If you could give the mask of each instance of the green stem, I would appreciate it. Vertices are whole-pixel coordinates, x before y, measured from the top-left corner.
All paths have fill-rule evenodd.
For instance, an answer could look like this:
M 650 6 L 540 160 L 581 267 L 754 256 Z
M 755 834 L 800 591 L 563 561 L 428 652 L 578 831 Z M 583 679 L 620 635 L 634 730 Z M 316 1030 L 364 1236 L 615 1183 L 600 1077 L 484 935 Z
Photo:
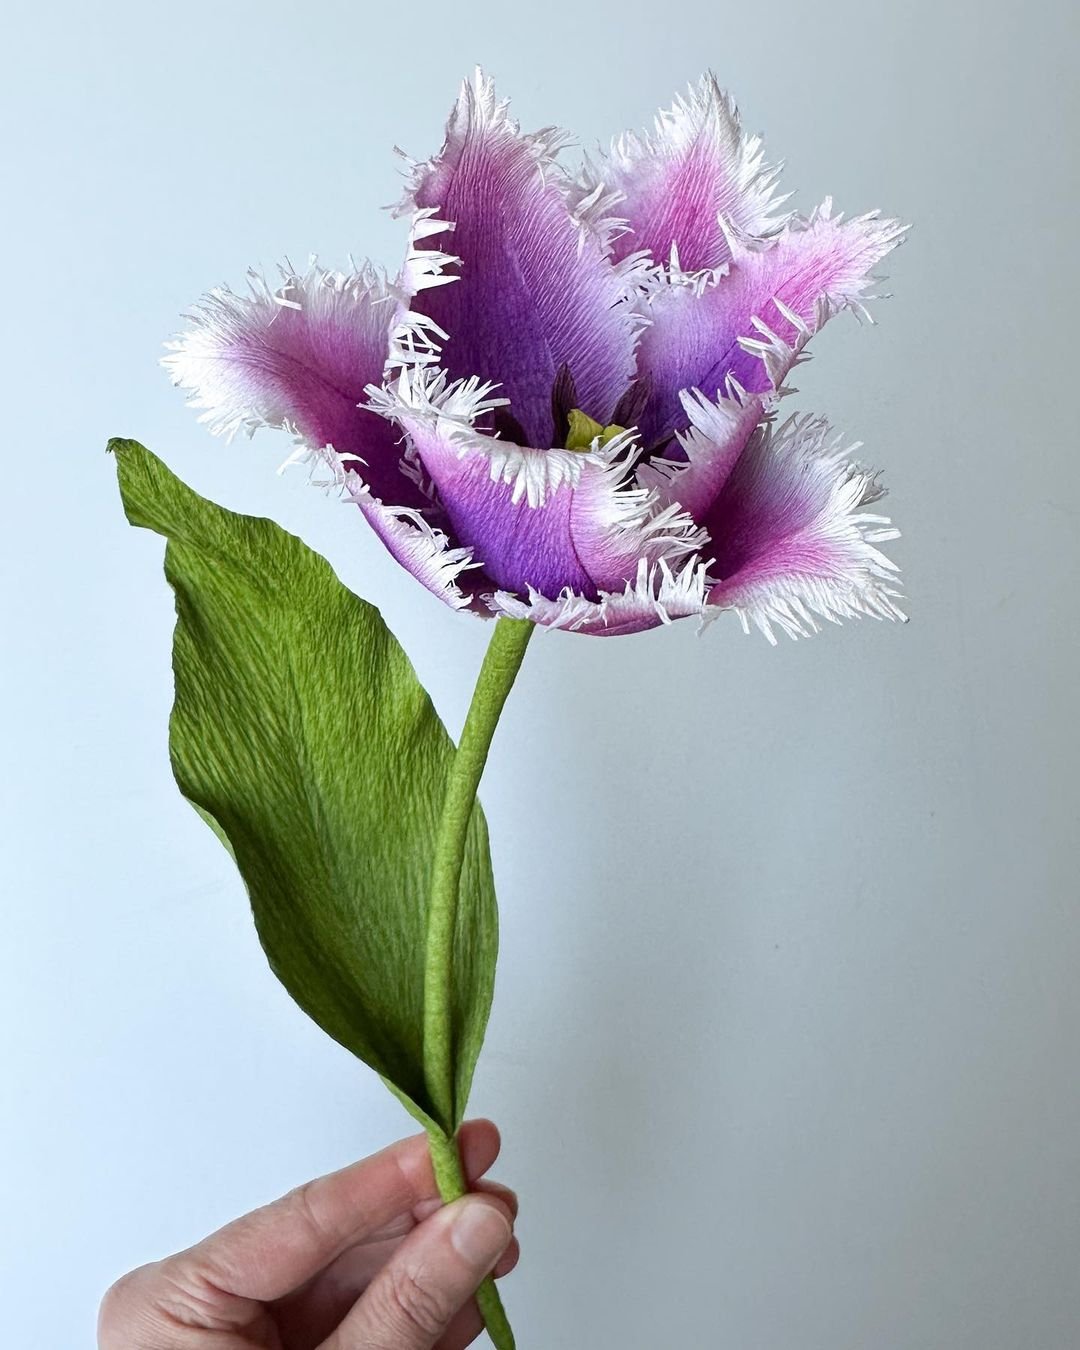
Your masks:
M 499 618 L 484 659 L 450 773 L 433 857 L 426 949 L 423 1056 L 427 1089 L 442 1122 L 457 1121 L 453 1032 L 453 950 L 458 910 L 459 888 L 468 828 L 493 734 L 524 655 L 534 625 L 527 621 Z
M 429 1094 L 443 1122 L 459 1120 L 456 1097 L 453 1016 L 454 935 L 456 930 L 460 881 L 469 824 L 495 728 L 522 661 L 534 626 L 526 620 L 498 619 L 483 662 L 449 776 L 433 861 L 428 919 L 424 993 L 424 1071 Z M 466 1187 L 456 1140 L 441 1132 L 429 1131 L 433 1163 L 441 1195 L 447 1203 L 466 1193 Z M 513 1350 L 514 1339 L 493 1281 L 488 1278 L 476 1296 L 490 1336 L 498 1350 Z
M 441 1132 L 429 1131 L 429 1143 L 437 1182 L 442 1199 L 448 1204 L 468 1193 L 457 1141 Z M 475 1296 L 478 1307 L 493 1345 L 499 1350 L 515 1350 L 516 1342 L 494 1280 L 489 1276 L 482 1282 Z

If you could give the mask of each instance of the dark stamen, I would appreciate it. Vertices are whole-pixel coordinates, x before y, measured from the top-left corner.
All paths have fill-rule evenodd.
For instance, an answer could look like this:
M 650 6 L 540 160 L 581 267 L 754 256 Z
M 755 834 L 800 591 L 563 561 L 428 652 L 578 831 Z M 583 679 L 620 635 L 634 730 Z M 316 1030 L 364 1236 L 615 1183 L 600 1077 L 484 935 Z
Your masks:
M 647 373 L 630 384 L 617 403 L 611 418 L 613 424 L 624 427 L 638 426 L 652 394 L 652 379 Z

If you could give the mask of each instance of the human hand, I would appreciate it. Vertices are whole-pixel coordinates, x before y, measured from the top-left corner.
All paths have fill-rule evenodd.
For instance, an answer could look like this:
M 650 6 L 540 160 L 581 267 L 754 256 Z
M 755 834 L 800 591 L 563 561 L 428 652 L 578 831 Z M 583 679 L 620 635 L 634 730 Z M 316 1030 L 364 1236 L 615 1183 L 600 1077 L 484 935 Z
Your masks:
M 498 1130 L 489 1120 L 466 1122 L 459 1135 L 463 1165 L 472 1193 L 446 1207 L 439 1201 L 425 1135 L 414 1136 L 352 1166 L 303 1185 L 277 1201 L 230 1224 L 188 1250 L 127 1274 L 105 1294 L 99 1320 L 99 1350 L 464 1350 L 484 1328 L 472 1296 L 485 1275 L 505 1276 L 518 1262 L 518 1243 L 511 1233 L 518 1203 L 512 1190 L 480 1179 L 496 1160 L 500 1145 Z

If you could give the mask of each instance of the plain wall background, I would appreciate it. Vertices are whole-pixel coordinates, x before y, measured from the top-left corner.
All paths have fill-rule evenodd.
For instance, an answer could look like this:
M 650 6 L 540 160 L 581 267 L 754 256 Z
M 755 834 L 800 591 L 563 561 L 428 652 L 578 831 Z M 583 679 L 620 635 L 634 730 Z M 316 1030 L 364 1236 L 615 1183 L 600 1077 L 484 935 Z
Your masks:
M 699 639 L 691 622 L 610 643 L 554 633 L 535 642 L 501 728 L 484 788 L 504 921 L 497 999 L 472 1105 L 504 1127 L 503 1177 L 521 1190 L 523 1262 L 504 1290 L 523 1349 L 1068 1350 L 1080 1336 L 1080 934 L 1076 925 L 1078 488 L 1073 352 L 1077 307 L 1077 10 L 1065 0 L 1010 4 L 688 0 L 663 10 L 640 3 L 370 7 L 326 1 L 158 6 L 21 5 L 4 23 L 4 253 L 3 722 L 0 1195 L 5 1344 L 39 1350 L 91 1344 L 97 1298 L 112 1278 L 298 1183 L 408 1133 L 409 1120 L 376 1080 L 296 1011 L 265 966 L 230 859 L 173 788 L 166 755 L 171 611 L 157 539 L 124 524 L 104 443 L 111 433 L 140 437 L 199 490 L 235 508 L 274 517 L 329 556 L 346 582 L 381 607 L 455 731 L 489 630 L 442 607 L 399 571 L 356 515 L 276 468 L 289 447 L 269 433 L 229 448 L 207 436 L 156 365 L 162 340 L 204 288 L 313 250 L 335 265 L 350 251 L 397 266 L 403 227 L 377 208 L 399 195 L 394 145 L 432 152 L 459 80 L 478 60 L 495 74 L 524 125 L 568 124 L 586 144 L 646 119 L 708 64 L 735 93 L 807 209 L 829 191 L 852 213 L 877 206 L 916 222 L 870 331 L 844 315 L 817 342 L 790 407 L 826 412 L 885 470 L 914 621 L 906 628 L 862 622 L 774 650 L 727 618 Z

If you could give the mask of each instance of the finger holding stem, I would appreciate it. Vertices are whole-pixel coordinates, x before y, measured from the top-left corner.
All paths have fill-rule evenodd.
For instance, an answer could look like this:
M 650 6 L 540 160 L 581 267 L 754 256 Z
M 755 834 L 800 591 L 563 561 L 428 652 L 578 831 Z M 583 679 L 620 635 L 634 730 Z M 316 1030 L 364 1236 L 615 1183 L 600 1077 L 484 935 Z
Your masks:
M 444 1203 L 450 1203 L 466 1194 L 468 1188 L 461 1162 L 458 1141 L 440 1132 L 429 1132 L 429 1138 L 432 1160 L 439 1191 Z M 515 1339 L 493 1277 L 487 1276 L 477 1290 L 475 1298 L 492 1343 L 500 1350 L 515 1350 Z

